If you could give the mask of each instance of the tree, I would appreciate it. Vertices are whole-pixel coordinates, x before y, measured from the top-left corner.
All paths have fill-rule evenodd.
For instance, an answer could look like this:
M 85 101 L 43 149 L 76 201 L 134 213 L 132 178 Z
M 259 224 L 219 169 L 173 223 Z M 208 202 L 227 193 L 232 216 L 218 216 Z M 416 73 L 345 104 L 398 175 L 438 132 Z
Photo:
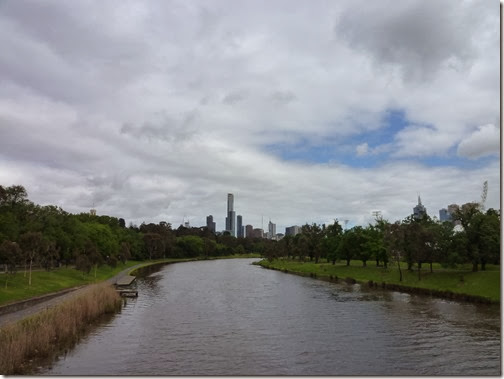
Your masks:
M 196 257 L 203 254 L 203 250 L 204 244 L 203 239 L 197 236 L 185 235 L 187 236 L 178 237 L 176 245 L 180 250 L 184 256 L 189 257 Z
M 149 255 L 149 258 L 151 261 L 153 257 L 156 258 L 160 257 L 160 255 L 164 250 L 164 248 L 161 237 L 159 234 L 155 233 L 147 233 L 143 236 L 145 244 L 145 245 Z
M 16 242 L 7 241 L 3 241 L 0 245 L 0 263 L 4 265 L 5 269 L 5 287 L 7 290 L 9 277 L 16 273 L 16 263 L 20 260 L 22 251 Z
M 302 226 L 301 233 L 305 238 L 304 238 L 306 249 L 311 261 L 315 258 L 315 263 L 318 263 L 320 257 L 321 249 L 321 243 L 323 235 L 323 231 L 321 226 L 314 223 L 312 225 L 306 224 Z
M 97 269 L 103 262 L 104 261 L 102 256 L 99 252 L 94 242 L 90 240 L 88 240 L 85 245 L 84 254 L 87 258 L 89 262 L 94 269 L 94 276 L 96 280 L 97 274 Z
M 338 245 L 337 254 L 338 258 L 346 260 L 346 265 L 349 266 L 351 260 L 357 257 L 360 251 L 360 238 L 355 230 L 356 226 L 354 228 L 346 230 L 343 234 L 341 239 Z
M 322 243 L 323 248 L 325 251 L 325 255 L 327 258 L 328 262 L 331 261 L 333 266 L 338 258 L 337 249 L 343 233 L 343 230 L 336 219 L 333 224 L 328 225 L 325 230 L 325 236 Z
M 125 264 L 128 259 L 130 259 L 131 255 L 130 251 L 130 247 L 129 243 L 125 242 L 122 242 L 121 245 L 119 254 L 119 258 L 122 263 Z
M 20 236 L 20 246 L 23 252 L 25 257 L 25 261 L 29 262 L 29 284 L 31 287 L 32 281 L 32 267 L 35 260 L 40 257 L 41 253 L 45 248 L 45 243 L 42 236 L 42 233 L 38 232 L 27 232 Z
M 395 222 L 394 224 L 389 224 L 385 227 L 384 238 L 384 245 L 389 255 L 397 264 L 399 275 L 399 281 L 402 282 L 402 273 L 400 264 L 401 262 L 401 252 L 403 244 L 404 238 L 404 230 L 399 222 Z

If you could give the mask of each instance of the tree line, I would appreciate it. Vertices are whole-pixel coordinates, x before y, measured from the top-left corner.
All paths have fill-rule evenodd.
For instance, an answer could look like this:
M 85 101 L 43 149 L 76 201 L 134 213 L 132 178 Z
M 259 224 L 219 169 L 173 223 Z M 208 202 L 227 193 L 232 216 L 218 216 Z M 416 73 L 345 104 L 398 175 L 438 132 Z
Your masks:
M 34 267 L 50 270 L 62 266 L 74 266 L 85 273 L 96 272 L 97 267 L 104 264 L 114 267 L 120 262 L 125 262 L 130 259 L 141 260 L 167 258 L 212 257 L 262 251 L 262 241 L 238 238 L 229 235 L 217 236 L 206 228 L 186 228 L 182 226 L 174 230 L 170 223 L 165 222 L 126 226 L 125 219 L 108 216 L 98 216 L 87 213 L 71 214 L 58 207 L 51 205 L 41 206 L 30 201 L 26 190 L 21 184 L 7 187 L 0 186 L 0 265 L 6 273 L 13 274 L 22 267 L 31 286 L 31 272 Z
M 352 260 L 360 260 L 365 267 L 369 261 L 375 261 L 377 266 L 387 267 L 392 264 L 397 267 L 402 281 L 401 263 L 405 261 L 408 270 L 418 269 L 419 280 L 422 265 L 429 265 L 431 273 L 434 263 L 439 263 L 444 267 L 453 267 L 464 264 L 472 264 L 472 271 L 485 270 L 487 264 L 500 264 L 500 212 L 493 209 L 483 211 L 479 203 L 466 203 L 453 214 L 453 222 L 440 222 L 425 215 L 421 218 L 408 217 L 401 221 L 391 222 L 378 217 L 374 223 L 365 227 L 357 226 L 345 231 L 337 221 L 330 225 L 307 224 L 301 227 L 301 233 L 295 236 L 286 236 L 275 246 L 268 246 L 264 253 L 266 258 L 271 259 L 283 258 L 304 260 L 308 259 L 317 263 L 322 259 L 334 263 L 342 261 L 349 265 Z M 461 225 L 458 229 L 454 227 L 454 222 Z

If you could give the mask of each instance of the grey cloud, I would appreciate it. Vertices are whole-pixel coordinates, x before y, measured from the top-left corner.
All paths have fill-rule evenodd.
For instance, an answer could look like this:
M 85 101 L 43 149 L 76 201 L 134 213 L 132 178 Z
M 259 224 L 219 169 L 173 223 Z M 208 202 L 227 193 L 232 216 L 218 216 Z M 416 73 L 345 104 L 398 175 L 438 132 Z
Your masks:
M 223 98 L 222 102 L 226 104 L 231 105 L 241 102 L 247 99 L 248 95 L 247 91 L 243 90 L 239 90 L 241 91 L 233 91 L 229 93 Z
M 197 122 L 199 115 L 198 111 L 195 110 L 187 112 L 177 118 L 164 115 L 161 121 L 147 122 L 144 123 L 140 126 L 136 126 L 131 123 L 124 123 L 120 130 L 120 134 L 129 135 L 136 138 L 143 138 L 149 140 L 161 140 L 171 142 L 178 142 L 190 140 L 194 138 L 197 130 L 195 123 Z
M 276 102 L 280 104 L 287 104 L 297 99 L 296 95 L 293 92 L 289 91 L 274 91 L 271 95 L 272 99 Z
M 443 64 L 464 68 L 474 59 L 475 52 L 474 43 L 478 40 L 476 23 L 483 21 L 474 18 L 471 4 L 444 0 L 407 0 L 399 2 L 395 1 L 366 2 L 343 11 L 335 27 L 336 34 L 344 39 L 350 46 L 359 50 L 364 54 L 369 54 L 380 64 L 392 64 L 401 66 L 405 80 L 421 80 L 433 77 Z M 498 13 L 487 12 L 492 8 L 488 6 L 486 12 L 491 17 L 498 17 Z

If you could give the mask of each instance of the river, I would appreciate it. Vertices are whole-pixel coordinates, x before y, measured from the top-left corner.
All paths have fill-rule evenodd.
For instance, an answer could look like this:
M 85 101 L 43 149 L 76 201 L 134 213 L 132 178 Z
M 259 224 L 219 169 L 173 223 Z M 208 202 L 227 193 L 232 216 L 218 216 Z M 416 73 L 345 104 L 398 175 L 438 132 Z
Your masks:
M 500 375 L 500 306 L 457 302 L 377 289 L 362 288 L 358 285 L 336 284 L 265 269 L 251 264 L 256 258 L 189 262 L 167 265 L 146 277 L 137 279 L 138 299 L 128 299 L 127 304 L 113 319 L 95 328 L 73 349 L 40 373 L 49 375 L 444 375 Z

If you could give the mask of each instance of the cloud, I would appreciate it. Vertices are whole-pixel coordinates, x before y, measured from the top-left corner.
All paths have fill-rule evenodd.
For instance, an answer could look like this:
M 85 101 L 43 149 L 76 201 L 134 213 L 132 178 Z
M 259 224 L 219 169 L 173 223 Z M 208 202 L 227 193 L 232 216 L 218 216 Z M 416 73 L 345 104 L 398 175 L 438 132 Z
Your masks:
M 457 155 L 465 157 L 472 159 L 475 159 L 483 156 L 499 154 L 500 144 L 500 131 L 494 124 L 490 124 L 480 126 L 469 136 L 460 142 L 457 149 Z
M 472 3 L 457 3 L 447 0 L 439 0 L 413 1 L 409 0 L 398 3 L 394 1 L 366 2 L 347 9 L 342 12 L 335 27 L 335 32 L 340 36 L 353 48 L 364 51 L 372 56 L 378 65 L 385 64 L 394 65 L 400 68 L 403 76 L 406 80 L 421 80 L 433 77 L 443 65 L 456 69 L 467 69 L 476 55 L 473 46 L 476 38 L 471 32 L 473 25 L 479 23 L 481 19 L 471 17 Z M 492 7 L 488 6 L 486 12 L 490 11 Z
M 236 211 L 244 216 L 244 222 L 259 226 L 263 215 L 270 217 L 280 231 L 286 226 L 308 222 L 326 222 L 336 217 L 364 224 L 372 219 L 371 210 L 380 209 L 390 220 L 408 216 L 420 191 L 429 211 L 451 204 L 478 199 L 483 180 L 489 180 L 488 206 L 498 207 L 499 159 L 489 159 L 477 170 L 461 167 L 434 168 L 414 163 L 416 158 L 448 154 L 458 143 L 460 156 L 479 156 L 488 127 L 475 131 L 477 125 L 495 124 L 499 116 L 499 67 L 498 12 L 484 2 L 443 3 L 420 1 L 356 3 L 352 1 L 305 1 L 247 2 L 149 1 L 71 2 L 50 0 L 33 4 L 15 1 L 0 1 L 0 41 L 10 52 L 0 57 L 0 185 L 25 184 L 32 201 L 59 205 L 72 212 L 84 212 L 95 206 L 100 214 L 108 214 L 138 223 L 165 220 L 178 226 L 185 214 L 193 225 L 203 225 L 207 214 L 213 214 L 219 227 L 223 229 L 227 192 L 235 193 Z M 273 145 L 288 149 L 303 147 L 312 154 L 319 145 L 340 153 L 341 159 L 314 163 L 285 161 L 266 148 Z M 367 138 L 387 128 L 382 119 L 389 109 L 403 109 L 408 126 L 383 140 Z M 383 165 L 369 169 L 360 167 L 355 155 L 370 156 L 384 153 Z M 400 159 L 411 158 L 407 165 Z
M 369 153 L 369 147 L 367 143 L 365 143 L 358 145 L 356 148 L 356 152 L 358 156 L 363 156 Z

